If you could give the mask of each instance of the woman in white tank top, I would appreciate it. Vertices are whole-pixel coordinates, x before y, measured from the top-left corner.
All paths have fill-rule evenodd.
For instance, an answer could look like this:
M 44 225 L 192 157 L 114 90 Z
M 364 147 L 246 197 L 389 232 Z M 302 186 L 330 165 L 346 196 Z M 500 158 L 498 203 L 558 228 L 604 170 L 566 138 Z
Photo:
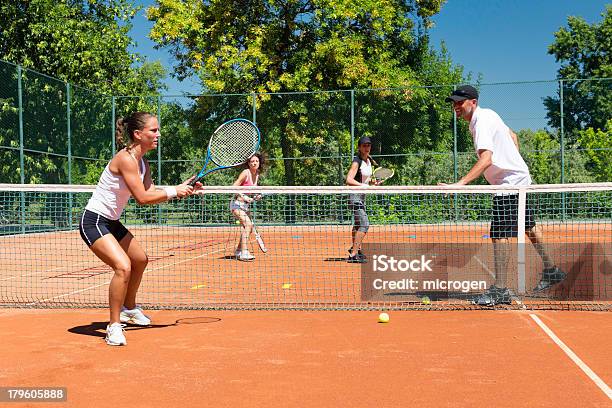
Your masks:
M 365 201 L 366 195 L 363 193 L 353 193 L 349 195 L 349 203 L 354 215 L 354 224 L 351 233 L 352 247 L 348 250 L 349 256 L 346 262 L 353 263 L 367 263 L 366 256 L 362 253 L 361 248 L 362 243 L 369 229 L 369 220 L 366 211 Z M 368 137 L 361 137 L 358 142 L 358 151 L 352 162 L 346 177 L 346 184 L 349 186 L 368 186 L 373 183 L 371 178 L 372 172 L 372 165 L 376 164 L 370 155 L 371 147 L 371 139 Z
M 130 197 L 134 197 L 138 204 L 157 204 L 176 197 L 182 198 L 194 193 L 194 188 L 189 185 L 190 179 L 177 186 L 158 189 L 153 185 L 149 164 L 143 157 L 147 152 L 156 148 L 160 135 L 157 117 L 145 112 L 136 112 L 124 119 L 120 118 L 116 124 L 116 138 L 119 146 L 126 146 L 113 157 L 104 170 L 95 191 L 89 201 L 81 218 L 80 235 L 96 256 L 112 268 L 114 272 L 109 287 L 110 321 L 107 327 L 106 343 L 110 345 L 126 345 L 122 322 L 148 326 L 151 322 L 136 305 L 136 294 L 148 261 L 146 253 L 130 232 L 118 221 Z M 197 182 L 195 190 L 201 189 L 202 185 Z

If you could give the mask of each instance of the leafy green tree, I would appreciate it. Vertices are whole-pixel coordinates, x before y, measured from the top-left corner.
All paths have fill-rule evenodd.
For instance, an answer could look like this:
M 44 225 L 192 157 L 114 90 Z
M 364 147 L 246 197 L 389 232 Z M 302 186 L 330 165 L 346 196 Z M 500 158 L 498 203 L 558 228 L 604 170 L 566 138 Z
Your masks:
M 0 123 L 11 123 L 0 131 L 0 144 L 13 150 L 3 150 L 1 155 L 8 156 L 2 167 L 2 177 L 12 181 L 19 181 L 18 172 L 25 171 L 27 183 L 53 182 L 64 183 L 68 181 L 68 168 L 66 156 L 68 152 L 68 108 L 70 108 L 70 126 L 72 134 L 72 154 L 76 156 L 108 159 L 110 153 L 111 95 L 138 94 L 154 94 L 163 89 L 162 80 L 166 74 L 160 63 L 149 63 L 128 49 L 134 42 L 128 35 L 133 17 L 138 9 L 129 0 L 77 0 L 65 2 L 46 0 L 17 0 L 3 3 L 0 9 L 0 59 L 16 63 L 23 67 L 21 78 L 23 93 L 23 125 L 26 149 L 39 151 L 44 153 L 28 152 L 25 158 L 25 168 L 21 171 L 15 142 L 19 140 L 18 127 L 14 125 L 17 105 L 17 69 L 3 63 L 2 77 L 8 79 L 10 92 L 0 91 L 0 105 L 11 108 L 0 110 Z M 72 169 L 74 181 L 86 179 L 91 164 L 75 158 Z M 70 90 L 65 82 L 73 84 Z
M 350 161 L 351 102 L 356 107 L 356 136 L 371 135 L 378 141 L 373 152 L 378 155 L 397 154 L 441 147 L 449 148 L 453 137 L 449 128 L 453 112 L 442 102 L 449 89 L 426 88 L 422 85 L 459 83 L 462 78 L 462 68 L 453 66 L 447 55 L 430 51 L 427 31 L 431 17 L 439 11 L 443 1 L 399 0 L 348 2 L 333 0 L 272 0 L 238 1 L 158 0 L 157 5 L 148 9 L 148 18 L 156 23 L 149 36 L 161 46 L 170 47 L 178 63 L 174 70 L 180 78 L 196 73 L 208 93 L 256 93 L 257 121 L 264 134 L 263 148 L 274 158 L 284 158 L 281 169 L 275 161 L 272 167 L 275 179 L 281 172 L 285 184 L 339 184 Z M 211 118 L 227 118 L 220 106 L 196 108 L 194 116 L 202 123 Z M 295 95 L 290 92 L 380 88 L 380 91 L 352 95 L 348 92 L 322 92 L 309 95 Z M 251 95 L 244 95 L 241 104 L 248 113 L 252 105 Z M 315 156 L 330 158 L 321 162 Z
M 607 121 L 606 129 L 598 130 L 590 128 L 580 132 L 578 140 L 581 147 L 585 149 L 585 153 L 589 158 L 588 168 L 595 177 L 595 181 L 606 182 L 612 181 L 612 119 Z
M 5 3 L 0 8 L 0 58 L 80 86 L 114 94 L 156 92 L 160 86 L 160 76 L 165 75 L 159 63 L 142 65 L 139 69 L 132 66 L 144 62 L 139 55 L 129 51 L 133 41 L 128 34 L 131 27 L 131 20 L 139 9 L 129 0 L 76 0 L 65 2 L 46 0 L 17 0 Z
M 557 61 L 562 64 L 558 72 L 558 78 L 563 80 L 563 118 L 568 142 L 570 146 L 576 143 L 579 131 L 589 128 L 602 129 L 606 126 L 606 121 L 612 117 L 612 51 L 612 5 L 607 5 L 601 22 L 590 25 L 582 18 L 572 16 L 568 17 L 568 27 L 564 27 L 555 33 L 555 41 L 548 49 L 549 54 L 554 55 Z M 554 129 L 559 129 L 561 125 L 560 108 L 560 95 L 544 99 L 549 123 Z M 590 78 L 607 78 L 607 80 L 599 80 Z M 578 81 L 574 79 L 588 79 L 584 81 Z
M 561 167 L 560 164 L 560 145 L 558 139 L 544 130 L 539 130 L 535 131 L 529 130 L 520 130 L 518 134 L 520 150 L 522 156 L 527 164 L 534 183 L 539 184 L 551 184 L 560 182 Z

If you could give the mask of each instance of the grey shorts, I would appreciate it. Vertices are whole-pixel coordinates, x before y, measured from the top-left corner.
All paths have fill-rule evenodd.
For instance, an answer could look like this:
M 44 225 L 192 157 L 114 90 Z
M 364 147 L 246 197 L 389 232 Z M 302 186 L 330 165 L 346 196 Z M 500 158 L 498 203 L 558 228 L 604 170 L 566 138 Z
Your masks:
M 354 218 L 354 223 L 353 230 L 363 232 L 367 232 L 369 228 L 369 220 L 366 212 L 365 201 L 365 194 L 349 194 L 349 206 L 353 212 Z

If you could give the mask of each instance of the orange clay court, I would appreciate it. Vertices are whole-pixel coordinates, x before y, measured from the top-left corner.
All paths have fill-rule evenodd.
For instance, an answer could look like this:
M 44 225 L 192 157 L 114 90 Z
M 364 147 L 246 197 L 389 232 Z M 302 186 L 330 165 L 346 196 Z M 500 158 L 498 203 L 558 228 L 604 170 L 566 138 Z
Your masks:
M 2 385 L 25 387 L 67 387 L 67 403 L 13 404 L 23 406 L 230 407 L 330 407 L 334 406 L 361 407 L 381 406 L 388 407 L 430 406 L 472 407 L 481 404 L 500 407 L 611 407 L 609 386 L 612 381 L 612 357 L 609 351 L 612 317 L 609 312 L 501 311 L 391 312 L 391 322 L 378 324 L 375 311 L 150 311 L 154 324 L 147 328 L 127 327 L 127 347 L 107 347 L 103 341 L 107 318 L 105 310 L 74 310 L 0 309 L 0 331 L 4 340 L 0 352 Z M 540 328 L 532 316 L 536 316 L 580 359 L 578 364 Z
M 232 256 L 238 228 L 172 228 L 167 226 L 139 231 L 138 227 L 130 228 L 148 250 L 150 260 L 139 295 L 140 303 L 167 310 L 147 310 L 154 323 L 149 327 L 127 326 L 127 347 L 107 347 L 103 341 L 107 320 L 106 297 L 111 271 L 89 253 L 75 231 L 6 236 L 0 239 L 3 269 L 0 284 L 3 302 L 25 304 L 35 308 L 0 308 L 0 332 L 2 336 L 0 385 L 14 387 L 67 387 L 67 402 L 33 403 L 29 406 L 120 406 L 143 407 L 195 406 L 313 407 L 330 406 L 371 407 L 443 406 L 472 407 L 480 403 L 500 407 L 610 407 L 612 375 L 612 313 L 601 311 L 484 310 L 402 311 L 393 308 L 438 308 L 417 303 L 398 304 L 392 301 L 367 305 L 360 301 L 360 266 L 343 262 L 349 242 L 346 226 L 259 227 L 270 250 L 251 263 L 237 262 Z M 395 241 L 487 243 L 487 225 L 445 227 L 444 233 L 427 226 L 393 226 Z M 586 235 L 582 224 L 545 225 L 550 242 Z M 378 310 L 237 310 L 268 307 L 277 309 L 336 308 L 390 309 L 390 323 L 377 323 Z M 588 232 L 591 243 L 608 242 L 612 228 L 607 222 Z M 610 275 L 594 262 L 587 265 L 608 289 Z M 384 229 L 373 226 L 368 238 L 370 242 L 388 238 Z M 77 309 L 39 309 L 43 306 L 71 306 Z M 538 280 L 535 272 L 527 275 L 529 287 Z M 177 306 L 203 310 L 172 310 Z M 457 300 L 458 309 L 471 308 Z M 19 247 L 19 257 L 9 254 Z

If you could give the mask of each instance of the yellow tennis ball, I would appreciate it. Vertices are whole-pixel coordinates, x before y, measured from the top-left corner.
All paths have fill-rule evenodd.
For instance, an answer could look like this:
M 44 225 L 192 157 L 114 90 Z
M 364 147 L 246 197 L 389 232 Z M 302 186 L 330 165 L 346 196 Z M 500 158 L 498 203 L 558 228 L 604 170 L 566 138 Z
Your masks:
M 378 321 L 381 323 L 388 323 L 390 318 L 388 314 L 383 312 L 379 314 Z
M 422 296 L 422 303 L 426 305 L 429 305 L 431 302 L 429 297 L 428 296 L 424 296 L 423 298 Z
M 236 219 L 235 224 L 239 225 L 237 224 L 240 224 L 240 222 L 241 221 L 237 220 Z

